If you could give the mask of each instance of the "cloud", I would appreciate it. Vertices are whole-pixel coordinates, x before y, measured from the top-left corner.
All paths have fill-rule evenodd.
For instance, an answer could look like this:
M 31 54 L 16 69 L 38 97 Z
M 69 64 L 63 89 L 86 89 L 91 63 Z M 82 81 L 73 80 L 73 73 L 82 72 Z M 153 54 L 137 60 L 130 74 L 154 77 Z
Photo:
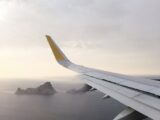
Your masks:
M 1 5 L 5 5 L 4 11 L 7 11 L 4 19 L 4 23 L 1 23 L 1 29 L 2 33 L 1 37 L 6 40 L 1 40 L 1 43 L 9 45 L 10 44 L 13 46 L 17 44 L 18 45 L 28 46 L 33 45 L 42 45 L 42 42 L 39 41 L 40 37 L 42 40 L 42 35 L 49 33 L 56 36 L 61 40 L 69 40 L 73 41 L 80 40 L 87 40 L 96 41 L 98 37 L 100 40 L 106 36 L 110 31 L 114 31 L 119 30 L 119 24 L 115 21 L 118 21 L 118 14 L 123 14 L 121 8 L 116 3 L 114 7 L 114 3 L 118 0 L 114 0 L 114 2 L 109 1 L 105 2 L 105 1 L 100 2 L 96 0 L 79 1 L 69 0 L 64 0 L 56 1 L 48 0 L 44 2 L 43 0 L 8 0 L 10 1 L 0 2 Z
M 86 59 L 88 65 L 101 66 L 98 61 L 102 60 L 101 64 L 102 68 L 108 68 L 108 66 L 114 71 L 119 70 L 121 72 L 123 70 L 130 71 L 133 67 L 133 71 L 139 73 L 146 70 L 158 73 L 160 54 L 159 55 L 160 47 L 159 48 L 160 40 L 160 34 L 159 36 L 160 27 L 159 20 L 160 22 L 159 6 L 160 2 L 156 0 L 136 0 L 132 1 L 124 0 L 0 0 L 0 54 L 6 63 L 7 59 L 7 56 L 14 56 L 16 64 L 18 58 L 24 57 L 26 60 L 26 54 L 29 54 L 28 60 L 39 54 L 36 58 L 51 59 L 45 55 L 50 52 L 45 38 L 45 34 L 51 35 L 56 42 L 65 49 L 65 52 L 70 51 L 69 58 L 73 58 L 78 63 L 82 62 Z M 46 67 L 45 68 L 48 75 L 48 68 Z M 42 64 L 46 66 L 46 61 Z M 84 58 L 80 56 L 86 56 Z M 36 66 L 39 66 L 38 62 Z
M 159 22 L 160 20 L 160 16 L 158 13 L 159 9 L 159 1 L 153 0 L 154 1 L 144 0 L 129 1 L 125 0 L 121 1 L 117 0 L 83 0 L 79 1 L 71 0 L 30 0 L 10 0 L 6 1 L 2 0 L 0 4 L 6 7 L 1 8 L 5 14 L 2 22 L 0 22 L 1 28 L 0 27 L 1 35 L 0 46 L 17 47 L 45 47 L 44 36 L 46 34 L 50 34 L 57 39 L 60 44 L 64 45 L 64 47 L 72 48 L 76 47 L 85 48 L 102 48 L 113 51 L 123 51 L 121 52 L 130 51 L 132 52 L 137 51 L 160 51 L 159 45 L 160 41 L 159 40 L 160 36 L 159 34 L 160 26 Z

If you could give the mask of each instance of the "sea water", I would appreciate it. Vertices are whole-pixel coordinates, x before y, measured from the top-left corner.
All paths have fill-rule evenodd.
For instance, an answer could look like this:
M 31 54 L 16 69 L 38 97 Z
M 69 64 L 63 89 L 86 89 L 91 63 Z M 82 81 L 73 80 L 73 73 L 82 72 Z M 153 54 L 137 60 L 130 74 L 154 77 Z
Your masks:
M 50 79 L 32 80 L 23 79 L 21 80 L 1 80 L 0 85 L 0 120 L 113 120 L 114 117 L 126 107 L 115 100 L 111 98 L 103 100 L 102 98 L 104 94 L 98 91 L 91 92 L 87 92 L 82 94 L 73 94 L 67 93 L 68 90 L 81 88 L 84 84 L 79 82 L 73 82 L 71 81 L 69 82 L 66 80 L 70 78 L 62 78 L 58 80 L 60 78 L 48 78 Z M 57 90 L 57 93 L 51 96 L 35 95 L 16 95 L 15 92 L 18 87 L 24 88 L 33 87 L 37 87 L 37 86 L 42 84 L 47 81 L 50 81 L 55 89 Z

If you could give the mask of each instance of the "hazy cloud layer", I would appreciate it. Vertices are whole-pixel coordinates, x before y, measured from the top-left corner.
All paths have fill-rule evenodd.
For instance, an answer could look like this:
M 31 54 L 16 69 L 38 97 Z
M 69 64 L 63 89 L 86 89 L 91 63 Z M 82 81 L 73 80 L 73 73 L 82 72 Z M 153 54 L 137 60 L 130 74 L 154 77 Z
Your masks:
M 16 46 L 21 47 L 28 46 L 44 46 L 44 34 L 50 34 L 57 39 L 58 39 L 61 44 L 65 46 L 76 47 L 88 47 L 92 48 L 99 47 L 106 48 L 110 50 L 120 50 L 124 51 L 126 50 L 130 51 L 141 50 L 153 51 L 151 50 L 159 51 L 160 37 L 159 33 L 160 29 L 160 17 L 159 13 L 160 9 L 159 7 L 160 3 L 158 0 L 136 0 L 132 1 L 122 0 L 123 1 L 117 0 L 82 0 L 80 1 L 70 0 L 8 0 L 1 0 L 0 5 L 1 9 L 0 26 L 1 35 L 0 46 L 9 46 L 7 47 Z M 65 42 L 69 40 L 69 43 Z
M 84 59 L 90 65 L 99 66 L 100 64 L 96 62 L 102 60 L 101 65 L 104 69 L 123 72 L 122 70 L 129 71 L 129 69 L 138 73 L 147 71 L 154 73 L 158 73 L 160 65 L 159 61 L 160 57 L 159 51 L 160 37 L 159 30 L 160 32 L 160 1 L 156 0 L 136 0 L 132 1 L 126 0 L 0 0 L 0 55 L 4 62 L 0 66 L 4 65 L 2 71 L 6 70 L 6 75 L 11 68 L 10 65 L 7 70 L 5 64 L 12 65 L 21 63 L 21 59 L 17 62 L 18 58 L 24 57 L 24 64 L 27 60 L 31 60 L 30 64 L 33 65 L 32 63 L 35 56 L 35 61 L 39 67 L 44 66 L 42 73 L 45 67 L 48 76 L 48 67 L 46 67 L 46 63 L 50 60 L 49 48 L 44 35 L 49 34 L 55 39 L 57 43 L 65 49 L 65 52 L 70 51 L 71 58 L 76 61 L 84 63 Z M 6 60 L 10 61 L 6 56 L 14 56 L 15 63 L 7 63 Z M 40 58 L 45 59 L 41 66 L 36 62 Z M 26 58 L 27 53 L 29 57 L 26 61 Z M 82 57 L 80 57 L 85 55 L 86 59 Z M 49 73 L 52 74 L 52 68 Z M 109 66 L 112 69 L 108 69 Z M 18 71 L 16 75 L 19 75 Z

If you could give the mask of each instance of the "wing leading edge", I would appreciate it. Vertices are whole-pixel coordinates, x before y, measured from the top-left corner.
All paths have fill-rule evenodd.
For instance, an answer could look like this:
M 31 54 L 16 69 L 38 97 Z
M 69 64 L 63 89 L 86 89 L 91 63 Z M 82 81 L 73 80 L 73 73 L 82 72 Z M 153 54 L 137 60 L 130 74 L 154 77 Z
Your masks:
M 73 71 L 80 73 L 80 76 L 82 80 L 92 87 L 97 89 L 111 97 L 117 100 L 128 107 L 137 111 L 155 120 L 160 120 L 160 98 L 159 100 L 160 94 L 160 82 L 158 81 L 152 81 L 148 79 L 144 79 L 115 73 L 103 71 L 85 67 L 83 66 L 77 65 L 71 62 L 64 54 L 48 34 L 46 37 L 54 55 L 58 63 L 64 67 L 65 67 Z

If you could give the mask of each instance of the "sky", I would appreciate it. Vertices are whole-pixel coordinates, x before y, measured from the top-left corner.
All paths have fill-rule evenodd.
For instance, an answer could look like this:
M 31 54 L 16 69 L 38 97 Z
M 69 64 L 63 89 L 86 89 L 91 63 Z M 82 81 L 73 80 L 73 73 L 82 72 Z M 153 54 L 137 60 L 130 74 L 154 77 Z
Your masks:
M 13 78 L 36 78 L 60 76 L 70 76 L 75 75 L 75 73 L 59 66 L 56 62 L 52 54 L 45 37 L 46 34 L 51 35 L 56 42 L 72 62 L 79 64 L 108 71 L 134 75 L 160 75 L 160 53 L 159 55 L 160 47 L 160 33 L 159 35 L 160 27 L 160 1 L 158 0 L 107 0 L 0 0 L 0 79 Z

